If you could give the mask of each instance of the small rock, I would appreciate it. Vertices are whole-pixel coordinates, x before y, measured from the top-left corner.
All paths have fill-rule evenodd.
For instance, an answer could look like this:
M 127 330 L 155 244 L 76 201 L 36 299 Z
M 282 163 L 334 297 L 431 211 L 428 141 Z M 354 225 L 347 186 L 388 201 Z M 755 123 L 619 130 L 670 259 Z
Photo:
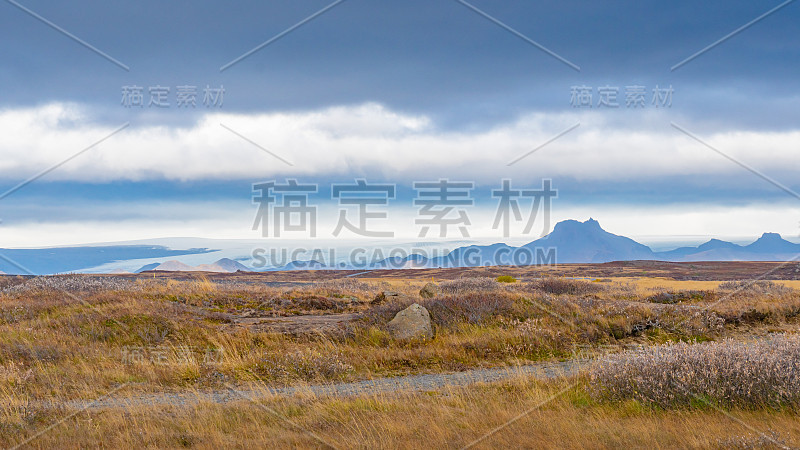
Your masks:
M 402 340 L 421 339 L 431 339 L 433 334 L 429 312 L 421 305 L 415 303 L 407 308 L 397 313 L 393 319 L 388 324 L 388 329 L 391 335 L 396 339 Z
M 370 302 L 371 304 L 376 305 L 380 304 L 386 301 L 387 297 L 397 297 L 399 294 L 395 292 L 389 291 L 382 291 Z
M 423 298 L 430 298 L 434 297 L 438 294 L 439 290 L 437 285 L 433 283 L 429 282 L 424 285 L 418 294 Z

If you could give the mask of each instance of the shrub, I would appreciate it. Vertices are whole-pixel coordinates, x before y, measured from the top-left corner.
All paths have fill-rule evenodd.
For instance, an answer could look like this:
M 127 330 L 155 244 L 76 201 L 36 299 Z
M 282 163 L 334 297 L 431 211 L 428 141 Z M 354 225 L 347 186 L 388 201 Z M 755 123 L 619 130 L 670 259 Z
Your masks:
M 292 300 L 292 305 L 304 310 L 322 310 L 343 311 L 351 302 L 341 300 L 336 298 L 331 298 L 313 295 L 309 295 L 302 298 Z
M 423 301 L 422 305 L 429 310 L 433 322 L 439 326 L 449 327 L 459 323 L 484 324 L 499 315 L 509 314 L 512 310 L 514 302 L 507 294 L 498 293 L 492 294 L 472 292 L 456 296 L 443 296 Z
M 495 279 L 486 277 L 476 277 L 472 278 L 465 278 L 442 282 L 439 286 L 440 292 L 445 295 L 454 295 L 469 292 L 480 292 L 493 291 L 499 288 L 497 281 Z
M 380 328 L 385 327 L 385 324 L 392 320 L 397 313 L 414 303 L 413 298 L 401 297 L 388 297 L 390 300 L 371 307 L 363 313 L 358 325 L 365 328 L 374 327 Z
M 30 292 L 50 292 L 54 291 L 81 292 L 124 291 L 140 291 L 142 287 L 136 284 L 133 280 L 119 277 L 70 275 L 56 275 L 52 276 L 24 277 L 4 277 L 2 293 L 15 294 Z
M 714 301 L 716 297 L 715 291 L 689 290 L 684 291 L 668 292 L 660 292 L 647 298 L 646 300 L 653 303 L 668 304 L 674 304 L 686 301 Z
M 323 380 L 336 380 L 353 371 L 353 367 L 344 361 L 343 355 L 339 352 L 322 352 L 314 350 L 298 351 L 288 354 L 269 354 L 252 367 L 252 372 L 260 378 L 273 381 L 285 382 L 294 378 L 299 378 L 306 381 Z
M 752 295 L 779 296 L 792 293 L 793 289 L 784 285 L 770 281 L 765 280 L 751 281 L 745 281 L 739 280 L 737 281 L 729 281 L 718 284 L 719 289 L 723 291 L 730 291 L 729 295 L 741 294 Z
M 526 284 L 529 289 L 556 295 L 561 295 L 565 294 L 572 295 L 576 295 L 591 294 L 601 292 L 605 290 L 604 286 L 580 280 L 561 278 L 542 278 Z
M 365 300 L 373 298 L 377 289 L 385 290 L 389 287 L 384 283 L 380 283 L 377 286 L 351 278 L 346 278 L 342 279 L 328 280 L 313 284 L 311 288 L 312 293 L 329 297 L 356 297 Z
M 513 283 L 517 281 L 513 276 L 505 275 L 497 277 L 496 281 L 498 282 L 505 283 Z
M 477 324 L 485 324 L 497 316 L 510 315 L 514 307 L 514 301 L 510 294 L 500 291 L 496 293 L 478 292 L 470 292 L 459 295 L 450 295 L 438 296 L 434 298 L 418 300 L 419 304 L 425 307 L 430 313 L 432 322 L 437 326 L 450 328 L 462 323 Z M 360 323 L 363 328 L 376 327 L 381 328 L 400 311 L 412 304 L 415 300 L 408 298 L 400 298 L 381 305 L 374 306 L 364 313 Z
M 647 348 L 608 357 L 597 367 L 590 372 L 589 379 L 595 395 L 601 398 L 612 400 L 626 400 L 633 399 L 664 407 L 687 406 L 709 403 L 730 407 L 754 408 L 763 407 L 800 407 L 800 338 L 780 336 L 749 344 L 729 340 L 713 343 L 695 344 L 679 343 Z
M 784 297 L 778 300 L 770 298 L 754 298 L 750 297 L 726 299 L 712 308 L 729 323 L 737 325 L 742 324 L 755 324 L 764 323 L 777 324 L 791 321 L 800 315 L 800 296 L 795 295 Z

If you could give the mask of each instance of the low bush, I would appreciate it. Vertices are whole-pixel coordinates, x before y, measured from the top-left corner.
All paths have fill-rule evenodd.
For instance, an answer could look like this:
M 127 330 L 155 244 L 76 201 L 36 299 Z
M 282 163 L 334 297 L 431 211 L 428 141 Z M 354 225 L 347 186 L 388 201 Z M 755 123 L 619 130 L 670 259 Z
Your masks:
M 484 293 L 469 293 L 456 296 L 442 296 L 423 301 L 422 305 L 426 307 L 430 313 L 432 321 L 439 326 L 450 327 L 459 323 L 480 324 L 485 324 L 500 315 L 508 315 L 512 310 L 515 301 L 507 295 L 499 293 L 488 294 Z
M 11 294 L 17 294 L 29 292 L 51 292 L 55 291 L 80 292 L 125 291 L 141 291 L 141 286 L 132 280 L 119 277 L 100 276 L 56 275 L 54 276 L 25 277 L 15 276 L 2 276 L 2 293 Z
M 499 286 L 498 283 L 495 279 L 486 277 L 477 277 L 473 278 L 463 278 L 440 283 L 439 288 L 440 292 L 445 295 L 454 295 L 469 292 L 481 292 L 498 290 Z
M 713 310 L 731 324 L 735 325 L 748 324 L 752 325 L 765 324 L 777 324 L 795 321 L 800 314 L 800 295 L 786 295 L 779 299 L 764 297 L 749 297 L 725 298 L 717 304 L 713 306 Z
M 800 407 L 800 339 L 796 337 L 779 336 L 752 343 L 744 343 L 728 340 L 720 342 L 699 344 L 677 343 L 641 349 L 608 357 L 590 373 L 589 378 L 594 394 L 602 399 L 613 400 L 627 400 L 632 399 L 664 407 L 698 406 L 706 404 L 745 408 L 771 407 L 780 409 Z
M 601 292 L 605 290 L 604 285 L 594 284 L 586 281 L 563 278 L 542 278 L 526 284 L 529 290 L 534 290 L 556 295 L 576 295 L 593 294 Z
M 692 290 L 682 291 L 660 292 L 647 298 L 646 300 L 653 303 L 668 304 L 674 304 L 689 301 L 714 301 L 716 298 L 716 294 L 714 291 Z
M 299 309 L 306 310 L 318 310 L 340 312 L 344 310 L 349 306 L 351 302 L 342 299 L 325 297 L 314 295 L 310 295 L 299 299 L 293 299 L 291 303 L 294 306 Z
M 267 381 L 287 382 L 297 378 L 307 381 L 322 381 L 337 380 L 353 370 L 353 366 L 347 363 L 339 352 L 322 352 L 314 350 L 299 351 L 288 354 L 268 354 L 250 369 L 258 378 Z
M 737 281 L 728 281 L 719 284 L 718 288 L 723 291 L 727 291 L 727 295 L 731 296 L 737 294 L 767 296 L 780 296 L 794 292 L 792 288 L 768 280 L 748 281 L 739 280 Z

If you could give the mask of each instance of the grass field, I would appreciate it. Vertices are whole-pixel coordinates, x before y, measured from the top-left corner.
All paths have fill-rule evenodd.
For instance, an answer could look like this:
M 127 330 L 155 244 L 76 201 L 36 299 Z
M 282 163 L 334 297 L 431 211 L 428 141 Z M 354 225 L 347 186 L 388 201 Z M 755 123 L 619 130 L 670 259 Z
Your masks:
M 475 443 L 475 448 L 616 448 L 620 447 L 677 448 L 779 448 L 800 441 L 800 425 L 794 412 L 770 410 L 719 410 L 706 406 L 670 410 L 650 409 L 637 402 L 605 403 L 592 401 L 584 391 L 565 382 L 546 384 L 517 380 L 511 382 L 432 392 L 386 396 L 367 395 L 345 398 L 322 398 L 301 395 L 288 399 L 271 399 L 268 394 L 257 400 L 221 405 L 207 403 L 188 407 L 140 407 L 83 412 L 36 438 L 30 445 L 37 448 L 102 446 L 110 448 L 142 447 L 161 448 L 191 447 L 202 448 L 239 447 L 383 448 L 459 448 Z M 31 429 L 43 429 L 68 414 L 65 410 L 37 416 Z
M 32 447 L 164 447 L 275 446 L 374 448 L 463 447 L 514 418 L 518 419 L 477 443 L 478 447 L 728 447 L 735 448 L 792 446 L 800 442 L 800 347 L 796 338 L 800 300 L 797 280 L 748 282 L 631 277 L 579 279 L 537 278 L 502 284 L 489 277 L 435 279 L 437 295 L 422 298 L 418 290 L 432 279 L 428 275 L 415 278 L 329 279 L 310 284 L 295 282 L 276 284 L 208 278 L 62 276 L 22 280 L 7 276 L 0 299 L 0 446 L 10 447 L 26 441 Z M 456 372 L 485 367 L 517 367 L 545 361 L 580 361 L 584 368 L 577 373 L 551 379 L 517 376 L 502 381 L 429 389 L 327 396 L 302 389 L 309 384 L 334 384 L 410 374 Z M 416 302 L 430 311 L 435 338 L 402 342 L 391 337 L 386 324 L 399 311 Z M 94 399 L 132 399 L 173 393 L 198 395 L 198 402 L 149 405 L 134 401 L 128 406 L 98 404 L 84 410 Z M 348 317 L 334 327 L 314 331 L 290 325 L 319 317 Z M 204 393 L 228 391 L 233 395 L 245 386 L 248 394 L 221 403 L 205 400 Z M 292 396 L 270 394 L 269 387 L 297 386 Z M 277 332 L 270 321 L 279 318 L 290 326 Z M 383 302 L 374 302 L 381 292 L 390 292 Z

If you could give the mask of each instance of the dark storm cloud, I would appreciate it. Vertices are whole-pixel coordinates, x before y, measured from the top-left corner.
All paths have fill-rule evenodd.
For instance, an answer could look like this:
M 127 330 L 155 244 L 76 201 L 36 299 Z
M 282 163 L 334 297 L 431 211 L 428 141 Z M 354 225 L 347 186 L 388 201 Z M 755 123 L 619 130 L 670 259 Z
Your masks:
M 673 72 L 670 67 L 774 7 L 781 2 L 720 1 L 642 2 L 543 1 L 539 2 L 474 0 L 470 3 L 581 68 L 580 73 L 454 0 L 400 1 L 348 0 L 222 72 L 219 68 L 331 3 L 322 0 L 288 2 L 130 1 L 49 2 L 42 0 L 19 0 L 21 4 L 130 67 L 129 73 L 7 2 L 0 2 L 0 81 L 4 89 L 0 106 L 35 105 L 57 100 L 90 103 L 108 120 L 137 116 L 119 106 L 121 85 L 226 85 L 225 108 L 231 111 L 261 111 L 306 109 L 374 101 L 402 111 L 430 114 L 444 125 L 488 125 L 530 110 L 557 111 L 569 110 L 570 85 L 674 85 L 674 108 L 680 113 L 754 128 L 785 128 L 798 122 L 797 72 L 800 67 L 800 39 L 796 26 L 800 5 L 790 4 Z M 188 120 L 193 116 L 170 111 L 165 121 Z

